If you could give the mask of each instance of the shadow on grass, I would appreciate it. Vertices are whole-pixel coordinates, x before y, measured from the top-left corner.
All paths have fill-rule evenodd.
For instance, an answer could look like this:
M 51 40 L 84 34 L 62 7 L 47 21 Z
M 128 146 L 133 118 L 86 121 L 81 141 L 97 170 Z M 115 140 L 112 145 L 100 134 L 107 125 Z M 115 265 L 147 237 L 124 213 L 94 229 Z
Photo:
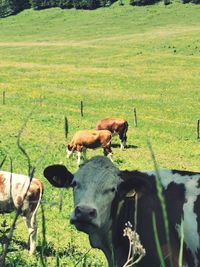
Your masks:
M 48 257 L 52 256 L 56 257 L 55 256 L 63 257 L 64 256 L 73 256 L 75 254 L 81 256 L 82 254 L 82 252 L 79 252 L 76 247 L 76 246 L 70 243 L 67 244 L 67 246 L 57 249 L 52 242 L 47 242 L 45 246 L 39 245 L 38 245 L 36 249 L 38 253 L 39 252 L 43 251 L 43 255 Z
M 133 148 L 134 149 L 141 148 L 139 146 L 133 145 L 127 145 L 124 150 Z M 111 147 L 116 148 L 120 148 L 120 144 L 111 144 Z

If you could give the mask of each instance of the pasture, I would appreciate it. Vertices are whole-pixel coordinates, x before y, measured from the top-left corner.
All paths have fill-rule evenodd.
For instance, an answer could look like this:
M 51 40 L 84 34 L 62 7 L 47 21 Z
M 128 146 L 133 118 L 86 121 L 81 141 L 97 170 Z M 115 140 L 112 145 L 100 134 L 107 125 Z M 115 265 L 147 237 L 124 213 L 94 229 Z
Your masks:
M 63 190 L 63 207 L 60 213 L 58 205 L 60 197 L 59 190 L 51 187 L 43 177 L 43 170 L 46 165 L 63 162 L 72 171 L 77 170 L 76 159 L 67 159 L 65 149 L 64 117 L 67 116 L 69 125 L 68 142 L 77 130 L 86 129 L 94 129 L 97 121 L 105 117 L 119 117 L 127 119 L 129 123 L 127 150 L 121 151 L 119 147 L 119 138 L 113 137 L 113 161 L 121 169 L 153 169 L 153 164 L 147 142 L 151 142 L 159 166 L 172 169 L 199 171 L 200 153 L 199 141 L 196 137 L 196 122 L 200 117 L 200 25 L 200 6 L 191 4 L 183 5 L 176 2 L 166 7 L 162 4 L 146 7 L 131 7 L 127 3 L 121 8 L 117 2 L 109 8 L 104 8 L 93 11 L 51 9 L 38 12 L 30 10 L 25 11 L 17 15 L 0 20 L 0 163 L 4 156 L 9 155 L 2 169 L 10 170 L 10 156 L 14 172 L 27 174 L 28 168 L 26 159 L 17 146 L 17 136 L 28 115 L 33 110 L 21 137 L 21 144 L 29 155 L 32 164 L 36 166 L 35 176 L 44 182 L 45 188 L 43 200 L 47 246 L 44 256 L 47 266 L 106 266 L 103 254 L 97 250 L 91 249 L 86 235 L 78 232 L 69 223 L 73 203 L 71 191 Z M 25 245 L 27 234 L 21 217 L 14 233 L 14 239 L 8 257 L 8 262 L 12 262 L 13 266 L 45 266 L 39 252 L 40 246 L 35 257 L 29 257 Z M 43 240 L 41 211 L 39 212 L 39 223 L 38 240 Z M 0 216 L 0 228 L 3 221 L 10 223 L 14 214 Z M 133 108 L 137 108 L 138 127 L 133 127 Z M 87 152 L 88 157 L 102 153 L 102 149 Z M 84 103 L 83 118 L 80 113 L 80 100 Z M 5 105 L 1 98 L 5 90 Z

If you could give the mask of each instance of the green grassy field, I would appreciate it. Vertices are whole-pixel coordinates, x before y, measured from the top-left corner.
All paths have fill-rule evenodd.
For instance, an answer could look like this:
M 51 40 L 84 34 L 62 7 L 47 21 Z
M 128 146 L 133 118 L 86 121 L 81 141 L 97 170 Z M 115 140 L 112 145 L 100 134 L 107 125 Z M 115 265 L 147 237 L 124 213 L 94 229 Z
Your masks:
M 64 162 L 72 172 L 76 170 L 76 159 L 66 159 L 65 148 L 64 117 L 67 116 L 69 124 L 69 140 L 78 129 L 92 129 L 100 118 L 109 117 L 121 117 L 129 120 L 128 141 L 129 148 L 121 152 L 118 146 L 113 148 L 113 160 L 120 169 L 152 169 L 153 165 L 147 144 L 148 139 L 153 147 L 159 166 L 168 168 L 199 171 L 200 154 L 199 141 L 196 137 L 196 122 L 200 115 L 199 105 L 200 101 L 200 6 L 196 5 L 175 3 L 166 7 L 162 4 L 146 7 L 132 7 L 127 4 L 121 7 L 116 2 L 113 6 L 92 11 L 51 9 L 38 12 L 30 10 L 25 11 L 17 15 L 0 20 L 0 97 L 6 92 L 5 106 L 0 98 L 0 160 L 7 154 L 12 158 L 14 171 L 18 173 L 27 173 L 27 161 L 19 150 L 16 143 L 18 133 L 28 115 L 34 109 L 21 138 L 21 142 L 29 155 L 33 166 L 42 155 L 44 159 L 37 164 L 35 176 L 43 180 L 45 185 L 44 204 L 46 219 L 46 236 L 48 244 L 47 259 L 48 266 L 56 266 L 56 254 L 61 266 L 83 266 L 82 256 L 90 248 L 86 235 L 77 232 L 68 222 L 73 207 L 71 191 L 63 191 L 63 211 L 59 212 L 58 206 L 50 203 L 59 201 L 59 191 L 51 187 L 43 178 L 43 168 L 49 164 Z M 30 258 L 22 243 L 16 242 L 12 244 L 13 251 L 8 254 L 16 266 L 42 266 L 38 253 L 35 257 Z M 88 266 L 106 266 L 103 254 L 96 250 L 91 250 L 86 257 Z M 26 242 L 27 233 L 21 218 L 15 232 L 15 240 Z M 133 127 L 133 107 L 137 108 L 138 128 Z M 102 153 L 101 148 L 94 151 L 88 151 L 88 157 Z M 80 116 L 80 100 L 84 102 L 84 117 Z M 40 213 L 38 237 L 42 239 L 41 215 Z M 0 220 L 6 219 L 9 223 L 13 215 L 3 215 Z M 7 171 L 10 167 L 9 160 L 2 166 Z M 118 138 L 114 137 L 113 144 L 119 144 Z M 44 152 L 48 144 L 48 153 Z

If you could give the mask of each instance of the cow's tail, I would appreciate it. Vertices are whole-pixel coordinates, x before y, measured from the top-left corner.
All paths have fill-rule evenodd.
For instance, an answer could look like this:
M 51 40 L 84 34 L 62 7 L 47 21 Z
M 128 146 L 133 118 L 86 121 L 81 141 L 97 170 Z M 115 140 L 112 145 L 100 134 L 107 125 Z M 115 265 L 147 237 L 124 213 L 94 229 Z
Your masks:
M 124 126 L 123 136 L 123 140 L 125 140 L 126 142 L 127 136 L 126 138 L 126 134 L 128 130 L 128 126 L 129 126 L 127 121 L 125 121 Z
M 39 188 L 40 192 L 38 200 L 36 207 L 33 212 L 31 220 L 31 225 L 35 224 L 34 223 L 34 220 L 36 219 L 34 219 L 36 215 L 36 213 L 39 207 L 42 197 L 44 190 L 43 183 L 39 180 L 38 179 Z

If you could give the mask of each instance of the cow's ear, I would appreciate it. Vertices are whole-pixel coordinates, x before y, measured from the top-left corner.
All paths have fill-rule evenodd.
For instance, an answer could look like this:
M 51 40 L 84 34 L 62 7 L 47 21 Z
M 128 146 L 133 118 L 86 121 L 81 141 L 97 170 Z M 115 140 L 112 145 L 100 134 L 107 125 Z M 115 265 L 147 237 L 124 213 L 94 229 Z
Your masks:
M 67 168 L 63 165 L 55 164 L 57 165 L 51 165 L 45 168 L 44 171 L 44 175 L 51 184 L 56 187 L 61 188 L 65 188 L 70 187 L 71 183 L 73 179 L 73 174 L 70 172 L 69 172 Z
M 152 185 L 151 185 L 149 177 L 147 174 L 137 171 L 130 171 L 124 170 L 126 171 L 120 171 L 120 176 L 122 180 L 122 181 L 118 187 L 118 193 L 120 198 L 126 197 L 130 197 L 134 195 L 136 193 L 140 196 L 147 192 L 151 190 Z

